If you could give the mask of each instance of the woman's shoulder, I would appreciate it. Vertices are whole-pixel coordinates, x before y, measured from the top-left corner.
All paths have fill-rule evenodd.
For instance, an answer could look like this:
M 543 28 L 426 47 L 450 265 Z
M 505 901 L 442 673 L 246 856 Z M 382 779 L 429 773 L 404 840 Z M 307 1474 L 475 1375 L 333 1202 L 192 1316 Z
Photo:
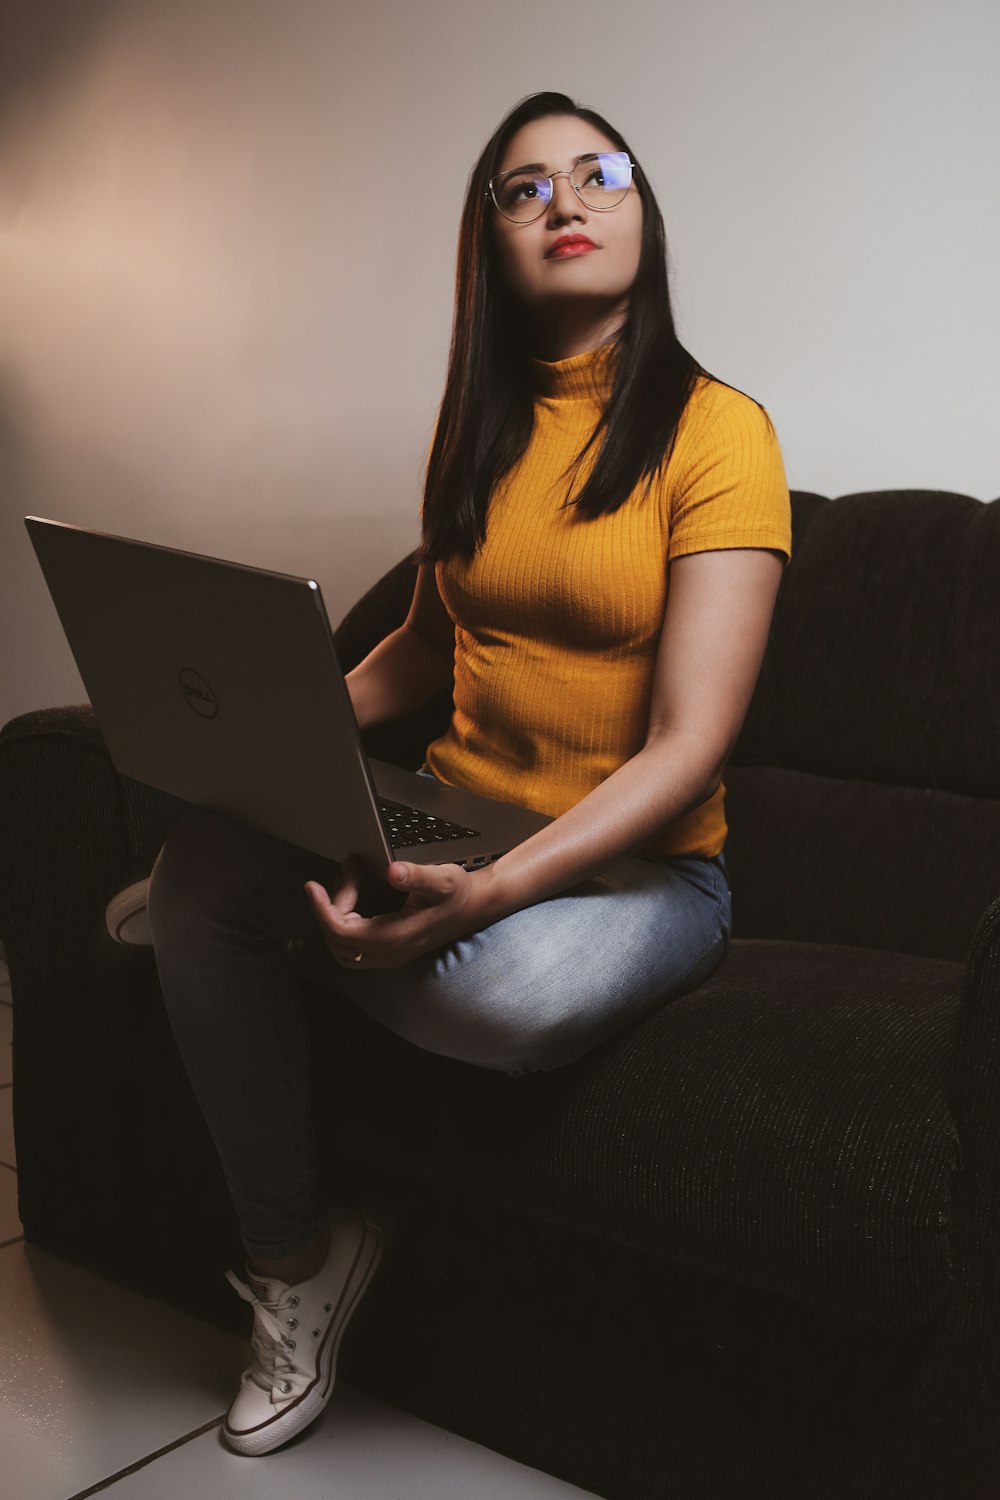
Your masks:
M 700 372 L 696 377 L 683 416 L 682 425 L 688 428 L 690 437 L 702 436 L 712 430 L 735 425 L 745 430 L 773 434 L 773 423 L 764 406 L 756 398 L 710 374 Z

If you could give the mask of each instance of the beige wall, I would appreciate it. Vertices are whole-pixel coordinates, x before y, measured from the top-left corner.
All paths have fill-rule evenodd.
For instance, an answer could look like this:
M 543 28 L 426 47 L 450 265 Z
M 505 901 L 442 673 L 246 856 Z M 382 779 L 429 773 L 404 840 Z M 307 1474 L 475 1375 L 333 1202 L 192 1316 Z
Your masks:
M 446 366 L 457 223 L 467 175 L 484 140 L 510 104 L 538 88 L 559 88 L 594 106 L 621 127 L 654 183 L 667 223 L 682 336 L 707 367 L 764 400 L 779 427 L 791 484 L 828 493 L 916 484 L 992 498 L 998 483 L 995 408 L 998 380 L 995 157 L 1000 122 L 993 68 L 1000 27 L 995 0 L 843 0 L 837 10 L 796 0 L 694 0 L 672 6 L 624 0 L 614 7 L 509 0 L 504 8 L 463 0 L 336 4 L 314 0 L 107 0 L 69 7 L 53 0 L 8 0 L 0 81 L 0 723 L 19 711 L 85 697 L 20 524 L 28 512 L 319 578 L 334 619 L 416 540 L 422 468 Z

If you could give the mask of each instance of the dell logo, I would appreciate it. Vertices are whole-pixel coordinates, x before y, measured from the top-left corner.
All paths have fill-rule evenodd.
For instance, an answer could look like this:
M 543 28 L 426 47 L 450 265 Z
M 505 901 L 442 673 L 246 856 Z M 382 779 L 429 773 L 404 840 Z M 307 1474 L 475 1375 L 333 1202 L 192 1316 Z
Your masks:
M 178 681 L 183 695 L 189 706 L 201 716 L 207 718 L 214 718 L 218 712 L 218 703 L 213 691 L 205 679 L 191 668 L 183 668 L 178 675 Z

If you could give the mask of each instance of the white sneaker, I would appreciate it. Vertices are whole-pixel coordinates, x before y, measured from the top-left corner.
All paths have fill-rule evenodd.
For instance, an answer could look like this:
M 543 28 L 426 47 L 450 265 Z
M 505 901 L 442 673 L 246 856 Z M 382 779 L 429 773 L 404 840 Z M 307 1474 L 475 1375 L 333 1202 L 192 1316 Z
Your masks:
M 231 1270 L 225 1274 L 240 1296 L 254 1306 L 253 1361 L 241 1377 L 241 1386 L 223 1425 L 223 1435 L 231 1449 L 253 1456 L 274 1450 L 312 1422 L 325 1408 L 333 1392 L 337 1353 L 343 1332 L 379 1264 L 382 1251 L 382 1231 L 354 1209 L 336 1209 L 330 1215 L 331 1247 L 325 1264 L 314 1277 L 294 1285 L 248 1273 L 249 1286 L 239 1280 Z
M 120 892 L 107 904 L 105 916 L 108 932 L 117 942 L 128 945 L 151 945 L 152 941 L 147 914 L 147 899 L 149 883 L 149 878 L 137 882 Z

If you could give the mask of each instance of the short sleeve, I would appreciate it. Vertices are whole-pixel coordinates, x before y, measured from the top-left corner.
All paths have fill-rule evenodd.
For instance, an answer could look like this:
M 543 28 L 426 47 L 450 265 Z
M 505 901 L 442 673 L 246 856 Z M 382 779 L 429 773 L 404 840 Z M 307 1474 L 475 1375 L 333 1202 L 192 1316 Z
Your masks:
M 676 481 L 671 484 L 668 559 L 707 550 L 741 547 L 775 548 L 791 558 L 791 505 L 782 457 L 774 428 L 767 413 L 746 395 L 723 388 L 728 399 L 704 420 L 687 427 L 687 435 L 678 434 Z

